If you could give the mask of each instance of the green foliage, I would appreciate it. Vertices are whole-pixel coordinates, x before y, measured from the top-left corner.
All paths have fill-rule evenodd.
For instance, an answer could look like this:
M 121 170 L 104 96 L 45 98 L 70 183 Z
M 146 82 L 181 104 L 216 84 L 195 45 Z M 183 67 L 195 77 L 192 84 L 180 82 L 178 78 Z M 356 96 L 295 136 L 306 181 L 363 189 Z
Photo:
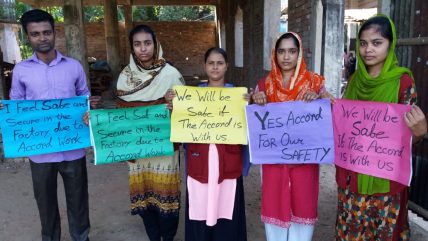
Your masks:
M 21 54 L 22 59 L 26 59 L 30 57 L 32 55 L 33 51 L 31 46 L 28 42 L 24 32 L 23 28 L 20 28 L 19 31 L 18 36 L 19 34 L 19 38 L 18 42 Z
M 214 20 L 214 16 L 215 8 L 214 6 L 149 6 L 151 7 L 143 6 L 133 6 L 133 21 L 189 21 L 210 21 Z
M 198 6 L 198 7 L 199 20 L 206 21 L 214 21 L 215 19 L 215 10 L 216 12 L 215 6 Z
M 132 11 L 133 21 L 210 21 L 214 20 L 215 6 L 133 6 Z M 104 6 L 88 6 L 83 8 L 85 22 L 103 22 L 104 18 Z M 54 18 L 56 22 L 64 22 L 63 7 L 47 7 L 43 9 L 50 13 Z M 18 20 L 21 17 L 23 13 L 31 9 L 31 7 L 17 0 L 16 5 L 16 15 Z M 118 21 L 124 21 L 124 11 L 123 6 L 118 6 Z M 2 11 L 1 7 L 0 11 Z
M 103 22 L 104 18 L 104 7 L 102 6 L 87 6 L 86 8 L 85 6 L 83 10 L 84 14 L 84 18 L 85 22 Z
M 85 22 L 103 22 L 104 20 L 104 6 L 86 6 L 88 7 L 84 7 L 83 12 L 84 10 L 84 18 Z M 124 21 L 124 10 L 123 6 L 119 5 L 117 9 L 118 19 L 118 21 Z
M 134 21 L 157 21 L 158 19 L 158 15 L 160 7 L 158 6 L 152 6 L 148 7 L 144 6 L 133 6 L 132 10 L 133 20 Z
M 159 14 L 159 20 L 164 21 L 185 21 L 194 20 L 198 18 L 198 13 L 199 12 L 195 11 L 195 7 L 190 7 L 184 6 L 186 7 L 173 6 L 169 6 L 171 7 L 162 7 Z
M 43 10 L 51 14 L 56 22 L 64 22 L 64 18 L 63 9 L 62 7 L 53 6 L 55 7 L 50 7 L 40 8 Z
M 118 17 L 118 21 L 121 22 L 125 21 L 125 17 L 124 8 L 122 5 L 119 5 L 117 10 L 119 11 L 117 11 Z
M 16 16 L 17 20 L 19 20 L 23 14 L 24 13 L 27 11 L 32 9 L 31 6 L 25 4 L 19 1 L 17 1 L 16 4 Z
M 165 21 L 210 21 L 214 20 L 214 8 L 209 6 L 186 6 L 182 7 L 174 6 L 163 7 L 160 16 L 160 20 Z
M 63 8 L 61 7 L 53 6 L 55 7 L 50 7 L 40 8 L 43 10 L 51 14 L 56 22 L 64 22 Z M 15 7 L 16 14 L 16 18 L 19 20 L 23 14 L 27 11 L 32 9 L 32 7 L 23 3 L 19 1 L 16 1 L 16 9 Z
M 22 59 L 26 59 L 30 57 L 31 57 L 31 56 L 33 52 L 33 51 L 30 45 L 25 41 L 25 43 L 22 43 L 21 41 L 20 46 L 19 44 Z
M 19 42 L 18 42 L 22 58 L 25 59 L 29 58 L 32 54 L 33 52 L 31 47 L 27 40 L 24 32 L 22 28 L 20 28 L 19 33 Z M 19 1 L 16 1 L 15 10 L 16 14 L 16 18 L 18 21 L 25 12 L 30 10 L 33 8 L 29 5 L 27 5 Z
M 4 8 L 0 8 L 0 20 L 6 19 L 5 20 L 9 18 L 6 16 L 6 12 Z

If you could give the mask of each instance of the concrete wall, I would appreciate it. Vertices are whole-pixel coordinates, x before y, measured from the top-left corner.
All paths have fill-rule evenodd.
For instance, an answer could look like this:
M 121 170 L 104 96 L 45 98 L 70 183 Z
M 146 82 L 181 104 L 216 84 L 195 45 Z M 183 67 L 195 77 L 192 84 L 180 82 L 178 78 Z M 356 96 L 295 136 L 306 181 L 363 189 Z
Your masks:
M 325 84 L 328 91 L 336 97 L 339 97 L 341 93 L 342 72 L 343 60 L 344 38 L 344 5 L 342 0 L 324 0 L 324 22 L 323 59 L 323 69 L 322 73 L 326 79 Z
M 203 56 L 206 50 L 211 47 L 216 46 L 216 26 L 214 22 L 145 22 L 144 24 L 150 25 L 154 30 L 162 46 L 164 53 L 164 57 L 174 65 L 181 72 L 183 76 L 204 76 L 203 65 Z M 106 60 L 106 51 L 104 23 L 86 23 L 85 28 L 88 57 L 92 56 L 98 59 Z M 126 65 L 129 61 L 129 56 L 125 56 L 126 50 L 126 46 L 128 43 L 128 35 L 125 31 L 124 23 L 119 23 L 119 35 L 121 59 L 121 64 Z M 66 54 L 65 46 L 64 29 L 63 24 L 56 24 L 57 37 L 56 40 L 56 46 L 62 53 Z M 133 23 L 136 25 L 141 23 Z
M 265 15 L 264 16 L 264 51 L 263 49 L 264 54 L 263 59 L 264 57 L 264 70 L 271 70 L 271 54 L 274 43 L 275 44 L 276 40 L 279 36 L 280 24 L 279 20 L 281 16 L 281 1 L 277 0 L 267 0 L 263 2 L 265 3 L 264 8 Z

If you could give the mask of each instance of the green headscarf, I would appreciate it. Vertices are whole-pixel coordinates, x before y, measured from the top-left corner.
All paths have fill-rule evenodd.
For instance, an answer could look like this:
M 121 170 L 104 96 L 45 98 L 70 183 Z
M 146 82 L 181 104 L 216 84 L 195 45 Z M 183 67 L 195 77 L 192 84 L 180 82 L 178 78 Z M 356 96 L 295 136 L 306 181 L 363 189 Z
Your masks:
M 400 86 L 400 79 L 403 74 L 408 74 L 412 79 L 413 77 L 411 71 L 406 68 L 398 66 L 397 58 L 395 53 L 396 41 L 397 42 L 395 25 L 390 18 L 384 15 L 377 15 L 371 18 L 378 17 L 384 17 L 388 19 L 392 30 L 393 40 L 390 44 L 389 50 L 382 69 L 380 75 L 374 78 L 369 75 L 359 52 L 360 40 L 358 35 L 356 46 L 357 58 L 357 69 L 350 80 L 344 96 L 345 99 L 374 101 L 392 103 L 398 103 L 398 94 Z M 390 191 L 390 180 L 384 179 L 362 174 L 358 174 L 358 193 L 363 194 L 386 193 Z

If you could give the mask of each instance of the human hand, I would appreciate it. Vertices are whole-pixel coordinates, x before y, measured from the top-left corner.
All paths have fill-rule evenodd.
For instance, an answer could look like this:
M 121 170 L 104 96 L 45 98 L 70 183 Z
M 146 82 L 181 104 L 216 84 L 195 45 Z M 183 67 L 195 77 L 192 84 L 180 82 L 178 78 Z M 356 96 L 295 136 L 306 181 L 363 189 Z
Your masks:
M 263 105 L 267 104 L 267 97 L 263 91 L 259 91 L 261 92 L 254 93 L 252 96 L 252 98 L 253 102 L 259 105 Z
M 331 104 L 335 104 L 336 100 L 336 98 L 331 94 L 327 91 L 324 91 L 324 92 L 320 94 L 320 98 L 330 99 Z
M 321 96 L 319 95 L 315 92 L 309 91 L 305 93 L 301 99 L 302 100 L 305 102 L 310 102 L 319 98 Z
M 102 100 L 101 96 L 89 96 L 89 100 L 90 106 L 91 109 L 95 109 L 99 108 L 102 104 Z
M 249 93 L 245 93 L 243 96 L 243 98 L 246 100 L 244 101 L 251 102 L 252 98 L 252 96 L 254 93 L 254 92 L 253 88 L 250 88 L 249 91 Z
M 82 117 L 83 122 L 88 126 L 89 126 L 89 111 L 86 111 L 84 115 Z
M 424 137 L 427 132 L 427 121 L 425 116 L 421 109 L 417 106 L 413 105 L 411 110 L 409 112 L 405 113 L 404 118 L 406 124 L 411 130 L 413 137 L 413 141 L 414 143 L 419 141 L 420 139 Z
M 174 109 L 173 108 L 172 100 L 175 98 L 176 94 L 174 90 L 172 89 L 168 89 L 164 96 L 167 106 L 168 109 L 170 110 Z

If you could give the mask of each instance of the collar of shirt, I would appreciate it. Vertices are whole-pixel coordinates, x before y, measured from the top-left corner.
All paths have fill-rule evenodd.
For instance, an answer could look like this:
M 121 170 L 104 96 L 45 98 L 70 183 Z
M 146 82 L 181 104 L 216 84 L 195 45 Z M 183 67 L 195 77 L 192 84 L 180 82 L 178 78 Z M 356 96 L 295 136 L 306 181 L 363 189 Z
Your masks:
M 49 63 L 48 66 L 53 66 L 57 64 L 62 60 L 66 60 L 65 56 L 62 55 L 59 51 L 55 50 L 56 54 L 56 58 Z M 36 53 L 34 51 L 33 54 L 28 60 L 29 61 L 31 61 L 45 65 L 48 65 L 45 63 L 39 59 L 38 58 Z

